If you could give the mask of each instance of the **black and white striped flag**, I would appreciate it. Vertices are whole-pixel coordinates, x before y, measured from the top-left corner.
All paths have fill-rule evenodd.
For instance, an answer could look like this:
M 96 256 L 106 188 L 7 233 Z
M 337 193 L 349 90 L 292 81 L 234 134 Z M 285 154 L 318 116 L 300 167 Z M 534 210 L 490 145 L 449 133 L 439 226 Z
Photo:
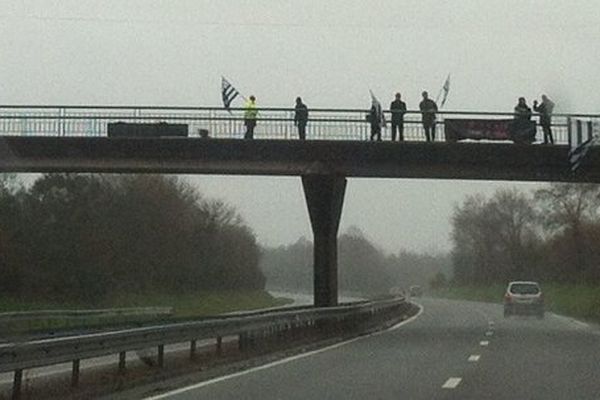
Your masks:
M 569 161 L 571 165 L 571 170 L 576 171 L 585 157 L 590 147 L 597 145 L 600 141 L 600 135 L 596 135 L 589 139 L 580 145 L 570 151 L 569 156 Z
M 600 144 L 600 127 L 597 122 L 595 123 L 590 122 L 585 124 L 580 121 L 576 121 L 576 130 L 572 130 L 572 137 L 570 138 L 571 148 L 569 155 L 569 160 L 572 171 L 576 171 L 580 166 L 590 148 Z M 581 141 L 583 137 L 587 137 L 587 140 Z M 584 130 L 587 130 L 586 134 L 584 136 Z
M 234 99 L 240 95 L 240 94 L 231 84 L 225 77 L 222 77 L 222 89 L 221 93 L 224 106 L 229 111 L 230 106 Z

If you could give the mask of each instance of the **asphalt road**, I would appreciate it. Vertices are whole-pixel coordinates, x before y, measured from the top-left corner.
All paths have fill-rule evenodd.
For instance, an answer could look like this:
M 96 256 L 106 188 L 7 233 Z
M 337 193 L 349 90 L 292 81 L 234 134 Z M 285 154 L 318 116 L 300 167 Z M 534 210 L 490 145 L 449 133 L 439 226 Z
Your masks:
M 424 309 L 417 318 L 395 329 L 355 340 L 343 345 L 299 356 L 247 371 L 209 381 L 151 398 L 177 400 L 205 399 L 218 400 L 261 399 L 312 400 L 334 399 L 347 400 L 428 399 L 528 399 L 600 399 L 600 331 L 597 327 L 548 313 L 545 320 L 523 317 L 503 318 L 501 305 L 427 299 L 418 299 Z

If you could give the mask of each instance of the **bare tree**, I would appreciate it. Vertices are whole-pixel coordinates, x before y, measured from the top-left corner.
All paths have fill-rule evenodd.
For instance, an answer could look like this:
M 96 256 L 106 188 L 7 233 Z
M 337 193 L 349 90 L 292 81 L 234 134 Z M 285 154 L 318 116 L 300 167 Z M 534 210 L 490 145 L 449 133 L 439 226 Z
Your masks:
M 515 189 L 504 189 L 497 191 L 489 200 L 480 195 L 467 197 L 463 204 L 456 207 L 452 219 L 453 261 L 455 265 L 455 279 L 464 283 L 493 283 L 530 275 L 534 269 L 530 257 L 531 245 L 536 241 L 535 226 L 536 221 L 534 209 L 529 198 Z
M 585 271 L 586 263 L 584 255 L 585 249 L 585 242 L 583 236 L 583 229 L 585 224 L 597 221 L 600 209 L 600 185 L 592 184 L 577 184 L 555 183 L 543 189 L 536 191 L 535 196 L 544 225 L 552 231 L 563 234 L 570 239 L 570 245 L 573 256 L 571 260 L 574 264 L 576 274 Z

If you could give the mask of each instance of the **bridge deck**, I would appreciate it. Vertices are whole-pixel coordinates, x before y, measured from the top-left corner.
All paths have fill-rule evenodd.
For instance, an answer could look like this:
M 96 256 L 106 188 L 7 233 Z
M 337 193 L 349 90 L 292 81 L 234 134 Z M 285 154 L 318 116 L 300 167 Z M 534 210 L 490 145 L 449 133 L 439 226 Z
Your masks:
M 225 139 L 164 139 L 49 137 L 28 137 L 6 136 L 0 138 L 0 172 L 80 172 L 210 174 L 297 176 L 309 174 L 334 174 L 349 177 L 414 178 L 487 180 L 600 182 L 600 152 L 593 148 L 576 174 L 570 171 L 567 146 L 522 145 L 483 143 L 364 142 L 352 141 L 245 140 Z

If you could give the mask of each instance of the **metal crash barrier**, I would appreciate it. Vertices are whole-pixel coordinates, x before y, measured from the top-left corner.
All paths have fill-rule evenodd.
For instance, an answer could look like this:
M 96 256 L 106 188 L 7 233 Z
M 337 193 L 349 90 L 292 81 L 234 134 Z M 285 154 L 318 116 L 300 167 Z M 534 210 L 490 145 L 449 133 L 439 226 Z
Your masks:
M 412 307 L 403 297 L 379 301 L 359 303 L 327 308 L 286 309 L 209 318 L 204 320 L 122 330 L 17 343 L 0 344 L 0 373 L 14 372 L 13 389 L 13 398 L 19 398 L 24 370 L 34 368 L 72 362 L 72 386 L 78 386 L 80 373 L 79 369 L 81 360 L 111 355 L 119 355 L 118 368 L 120 372 L 125 369 L 127 352 L 152 348 L 158 349 L 156 365 L 161 368 L 164 364 L 164 345 L 190 342 L 190 353 L 193 358 L 197 340 L 216 339 L 217 354 L 221 351 L 222 337 L 237 336 L 239 351 L 244 351 L 258 345 L 262 341 L 268 342 L 271 338 L 291 338 L 316 332 L 330 336 L 340 336 L 345 333 L 365 331 L 376 327 L 387 322 L 393 322 L 405 317 Z

